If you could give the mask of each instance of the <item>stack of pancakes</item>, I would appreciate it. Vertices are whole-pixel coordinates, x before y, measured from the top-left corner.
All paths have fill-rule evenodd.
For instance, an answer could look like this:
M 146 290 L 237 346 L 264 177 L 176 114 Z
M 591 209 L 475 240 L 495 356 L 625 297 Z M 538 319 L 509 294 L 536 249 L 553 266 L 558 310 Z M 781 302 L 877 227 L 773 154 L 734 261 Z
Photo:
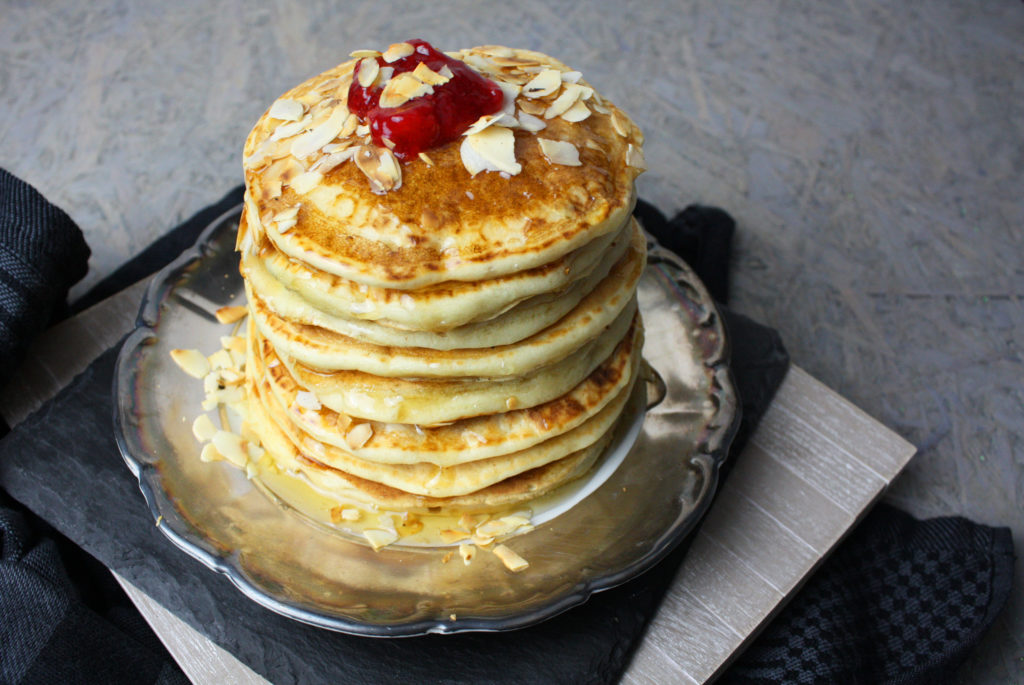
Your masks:
M 238 241 L 250 315 L 246 380 L 250 399 L 247 426 L 277 470 L 298 475 L 339 502 L 403 511 L 498 509 L 537 497 L 587 472 L 608 445 L 637 378 L 643 336 L 634 293 L 645 262 L 645 241 L 631 217 L 634 178 L 642 171 L 641 135 L 631 121 L 563 64 L 538 53 L 486 46 L 451 54 L 498 83 L 505 92 L 504 115 L 489 128 L 514 140 L 515 167 L 469 171 L 467 136 L 400 163 L 386 147 L 373 145 L 365 123 L 347 112 L 346 95 L 359 60 L 349 61 L 289 91 L 260 119 L 246 143 L 246 199 Z M 555 154 L 540 139 L 572 145 L 578 156 Z M 557 113 L 573 95 L 572 117 Z M 530 88 L 530 83 L 549 83 L 555 70 L 555 87 Z

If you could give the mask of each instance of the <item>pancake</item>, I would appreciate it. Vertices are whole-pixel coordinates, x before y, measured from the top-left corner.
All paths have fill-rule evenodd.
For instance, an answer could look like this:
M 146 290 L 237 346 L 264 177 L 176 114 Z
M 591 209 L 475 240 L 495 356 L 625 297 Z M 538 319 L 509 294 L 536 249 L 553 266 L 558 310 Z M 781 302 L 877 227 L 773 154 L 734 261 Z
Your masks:
M 471 460 L 488 458 L 523 450 L 573 429 L 601 411 L 630 387 L 636 377 L 640 356 L 640 340 L 628 338 L 582 382 L 569 392 L 552 401 L 531 409 L 521 409 L 463 420 L 435 427 L 393 423 L 371 422 L 372 434 L 365 444 L 354 447 L 345 439 L 352 424 L 352 419 L 320 405 L 316 410 L 298 405 L 298 393 L 302 390 L 270 349 L 266 359 L 255 349 L 250 351 L 250 362 L 258 364 L 256 376 L 262 375 L 278 404 L 289 412 L 295 428 L 316 441 L 344 449 L 355 456 L 372 461 L 393 464 L 427 462 L 440 466 L 449 466 Z
M 441 333 L 472 323 L 490 321 L 522 303 L 545 304 L 554 299 L 565 302 L 576 296 L 562 297 L 565 292 L 598 269 L 606 273 L 627 248 L 629 227 L 621 231 L 603 236 L 561 258 L 541 266 L 488 280 L 471 282 L 449 281 L 414 290 L 401 290 L 371 287 L 317 270 L 280 252 L 268 241 L 258 252 L 258 256 L 247 252 L 242 256 L 247 276 L 256 265 L 319 312 L 333 317 L 357 321 L 375 321 L 387 326 L 408 331 Z M 595 281 L 581 287 L 579 297 L 592 286 Z M 241 231 L 245 231 L 246 218 L 243 214 Z M 433 346 L 420 342 L 410 342 L 418 346 Z M 382 344 L 394 344 L 385 340 L 374 339 Z M 366 329 L 366 337 L 372 336 L 371 329 Z
M 338 412 L 362 419 L 424 425 L 434 425 L 476 416 L 499 413 L 512 409 L 533 407 L 555 399 L 575 387 L 606 359 L 624 338 L 638 335 L 635 301 L 625 312 L 629 317 L 620 316 L 612 327 L 559 362 L 517 377 L 497 379 L 462 378 L 456 379 L 383 377 L 355 370 L 323 372 L 307 366 L 279 353 L 281 360 L 298 383 L 315 395 L 322 404 Z
M 277 158 L 289 156 L 302 129 L 314 133 L 345 119 L 347 94 L 356 60 L 348 61 L 294 88 L 280 99 L 302 103 L 305 125 L 296 127 L 294 136 L 281 136 L 282 127 L 292 125 L 265 113 L 246 140 L 246 184 L 252 202 L 260 209 L 254 229 L 266 235 L 281 252 L 322 271 L 370 286 L 411 290 L 447 281 L 481 281 L 548 264 L 604 235 L 618 231 L 627 221 L 635 201 L 633 181 L 643 168 L 635 153 L 643 137 L 629 119 L 581 79 L 570 85 L 587 91 L 590 104 L 586 118 L 572 122 L 559 115 L 544 120 L 543 138 L 572 144 L 578 153 L 579 165 L 552 164 L 538 143 L 539 134 L 515 129 L 514 153 L 519 173 L 478 173 L 470 178 L 462 161 L 459 139 L 428 151 L 428 161 L 418 157 L 400 164 L 400 184 L 385 193 L 375 192 L 356 163 L 339 163 L 313 182 L 280 186 L 282 176 L 288 178 L 294 168 L 265 173 Z M 566 65 L 540 53 L 513 49 L 518 65 L 502 66 L 507 50 L 484 47 L 456 53 L 459 58 L 472 58 L 472 66 L 514 86 L 531 80 L 537 69 L 547 68 L 568 73 Z M 283 232 L 275 222 L 260 219 L 299 206 L 295 224 Z
M 530 337 L 503 346 L 449 350 L 368 344 L 334 331 L 278 316 L 247 282 L 247 292 L 254 321 L 262 333 L 280 353 L 313 368 L 324 371 L 359 370 L 379 376 L 402 377 L 466 377 L 495 378 L 520 376 L 529 371 L 556 363 L 591 341 L 610 326 L 623 331 L 624 324 L 616 319 L 631 319 L 630 305 L 644 264 L 644 238 L 638 230 L 632 235 L 631 248 L 604 279 L 564 317 L 556 323 Z
M 567 314 L 604 279 L 630 248 L 632 239 L 641 234 L 634 221 L 630 229 L 620 234 L 607 246 L 598 263 L 585 274 L 562 288 L 549 291 L 518 301 L 494 317 L 437 332 L 433 330 L 411 330 L 403 326 L 395 327 L 392 319 L 367 320 L 359 316 L 381 310 L 369 298 L 347 303 L 348 312 L 338 315 L 336 305 L 326 310 L 319 306 L 332 300 L 316 290 L 316 284 L 307 278 L 294 276 L 291 270 L 286 281 L 279 280 L 264 260 L 250 255 L 243 255 L 241 268 L 248 284 L 274 314 L 281 318 L 303 324 L 323 328 L 345 336 L 378 345 L 428 348 L 442 350 L 490 347 L 510 344 L 526 338 L 553 324 Z M 441 297 L 434 287 L 433 297 L 409 298 L 404 305 L 398 298 L 390 304 L 398 310 L 440 322 L 460 321 L 463 311 L 481 311 L 471 300 L 491 300 L 492 305 L 504 302 L 497 296 L 511 289 L 503 282 L 511 279 L 497 279 L 491 286 L 473 289 L 471 284 L 457 283 L 465 301 L 453 303 L 456 297 Z M 642 253 L 642 246 L 632 245 L 633 252 Z

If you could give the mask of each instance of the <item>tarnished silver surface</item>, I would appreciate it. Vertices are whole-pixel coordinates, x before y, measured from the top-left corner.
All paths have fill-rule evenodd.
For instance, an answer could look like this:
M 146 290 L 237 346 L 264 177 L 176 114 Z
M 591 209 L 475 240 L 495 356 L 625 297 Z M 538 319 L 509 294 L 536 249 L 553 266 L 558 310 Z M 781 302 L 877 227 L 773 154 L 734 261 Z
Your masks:
M 548 618 L 646 570 L 669 552 L 703 515 L 717 482 L 717 472 L 738 420 L 736 399 L 725 360 L 727 348 L 718 314 L 702 285 L 685 266 L 652 245 L 651 263 L 640 284 L 640 300 L 647 332 L 645 357 L 664 384 L 652 377 L 647 396 L 651 405 L 639 436 L 620 467 L 589 496 L 561 516 L 508 543 L 531 564 L 521 574 L 510 574 L 493 554 L 479 554 L 468 567 L 458 559 L 443 563 L 450 548 L 386 548 L 376 553 L 366 545 L 314 527 L 266 498 L 238 471 L 222 463 L 203 463 L 189 426 L 201 410 L 202 384 L 182 373 L 169 358 L 169 350 L 178 347 L 214 351 L 226 330 L 212 315 L 219 306 L 240 301 L 243 292 L 233 248 L 237 211 L 215 221 L 195 247 L 155 278 L 142 305 L 137 330 L 127 339 L 119 359 L 115 382 L 117 440 L 127 463 L 136 475 L 158 525 L 173 543 L 211 568 L 226 574 L 243 593 L 266 607 L 305 622 L 350 633 L 373 635 L 403 635 L 517 628 Z

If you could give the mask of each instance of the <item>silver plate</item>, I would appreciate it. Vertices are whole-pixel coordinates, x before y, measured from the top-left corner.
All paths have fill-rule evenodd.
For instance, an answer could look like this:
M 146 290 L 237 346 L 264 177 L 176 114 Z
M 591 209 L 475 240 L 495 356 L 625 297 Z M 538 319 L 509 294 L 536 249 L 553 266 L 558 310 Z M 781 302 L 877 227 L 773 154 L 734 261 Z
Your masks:
M 202 384 L 179 371 L 168 354 L 177 347 L 215 351 L 226 330 L 212 315 L 218 307 L 244 301 L 233 241 L 241 207 L 214 221 L 194 246 L 155 277 L 143 301 L 136 328 L 120 351 L 115 376 L 115 435 L 125 461 L 135 475 L 159 529 L 177 546 L 215 571 L 224 573 L 246 596 L 269 609 L 306 623 L 352 634 L 383 636 L 507 630 L 537 623 L 585 601 L 592 594 L 622 583 L 658 563 L 696 524 L 710 503 L 720 466 L 738 422 L 738 406 L 727 362 L 727 347 L 721 319 L 703 285 L 681 261 L 653 243 L 638 292 L 646 329 L 645 360 L 658 372 L 648 376 L 649 408 L 639 435 L 619 467 L 586 498 L 561 515 L 508 543 L 531 564 L 521 574 L 510 573 L 493 554 L 479 554 L 468 567 L 457 557 L 445 563 L 449 548 L 385 548 L 378 552 L 361 543 L 314 526 L 260 492 L 241 472 L 224 464 L 200 462 L 190 423 L 201 412 Z

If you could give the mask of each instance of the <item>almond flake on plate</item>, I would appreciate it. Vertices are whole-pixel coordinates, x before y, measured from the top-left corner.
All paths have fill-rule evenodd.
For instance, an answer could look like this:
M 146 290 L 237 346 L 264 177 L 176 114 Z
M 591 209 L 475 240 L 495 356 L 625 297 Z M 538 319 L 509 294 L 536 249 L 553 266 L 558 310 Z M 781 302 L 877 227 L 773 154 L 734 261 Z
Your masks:
M 463 164 L 472 177 L 482 171 L 501 171 L 514 175 L 520 173 L 522 169 L 521 165 L 515 161 L 514 140 L 514 134 L 511 129 L 501 126 L 491 126 L 475 134 L 465 136 L 460 147 L 460 153 Z
M 304 107 L 302 103 L 294 100 L 286 99 L 281 98 L 275 101 L 270 108 L 267 115 L 272 118 L 288 121 L 297 121 L 301 119 L 304 112 Z
M 211 439 L 211 443 L 215 446 L 218 452 L 226 459 L 239 468 L 244 468 L 248 460 L 248 456 L 243 442 L 241 437 L 228 431 L 222 430 L 218 430 Z
M 472 559 L 475 554 L 475 548 L 471 545 L 463 543 L 459 545 L 459 551 L 460 555 L 463 559 L 464 565 L 469 565 Z
M 222 324 L 228 324 L 237 322 L 247 314 L 247 307 L 240 305 L 235 306 L 224 306 L 217 309 L 215 315 L 218 322 Z
M 199 415 L 192 424 L 192 431 L 197 440 L 204 443 L 211 440 L 218 430 L 208 415 L 204 413 Z
M 558 70 L 552 69 L 545 69 L 539 73 L 529 82 L 523 88 L 523 95 L 530 98 L 537 98 L 546 96 L 552 94 L 562 85 L 561 74 Z
M 493 551 L 510 571 L 517 573 L 529 567 L 529 563 L 513 550 L 504 545 L 498 544 Z
M 545 157 L 550 163 L 571 166 L 580 166 L 579 151 L 572 143 L 537 137 L 538 142 Z
M 376 552 L 399 539 L 397 531 L 392 530 L 374 529 L 370 528 L 362 532 L 364 536 Z
M 210 371 L 210 365 L 206 356 L 196 349 L 171 349 L 170 354 L 172 359 L 185 373 L 196 378 L 203 379 Z

